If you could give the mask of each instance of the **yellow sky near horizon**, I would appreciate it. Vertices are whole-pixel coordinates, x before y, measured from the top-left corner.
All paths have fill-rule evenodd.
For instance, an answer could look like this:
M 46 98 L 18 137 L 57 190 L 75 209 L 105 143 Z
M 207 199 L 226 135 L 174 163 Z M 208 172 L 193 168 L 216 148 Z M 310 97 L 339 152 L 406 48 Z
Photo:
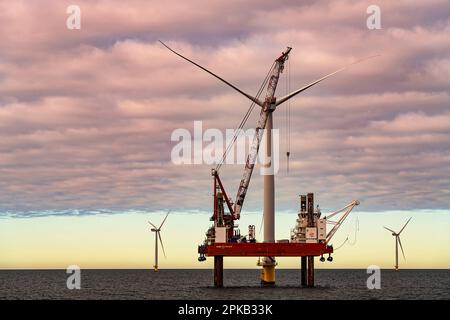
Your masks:
M 149 217 L 156 225 L 164 217 L 159 214 L 148 215 L 140 214 L 117 214 L 74 217 L 47 217 L 24 219 L 0 218 L 0 269 L 63 269 L 72 264 L 78 265 L 82 268 L 152 268 L 154 260 L 154 234 L 150 231 L 147 221 Z M 409 216 L 414 217 L 401 236 L 407 260 L 400 259 L 400 268 L 450 268 L 450 237 L 448 233 L 450 225 L 449 212 L 424 212 L 416 212 L 352 213 L 333 241 L 335 248 L 341 245 L 347 236 L 354 242 L 356 221 L 358 218 L 360 227 L 355 245 L 346 244 L 335 252 L 333 263 L 317 261 L 317 268 L 365 268 L 370 265 L 377 265 L 383 268 L 391 268 L 394 264 L 394 239 L 389 232 L 382 228 L 385 225 L 395 230 L 400 229 Z M 167 256 L 160 255 L 160 268 L 212 268 L 212 258 L 201 264 L 197 260 L 197 245 L 203 241 L 205 232 L 211 222 L 206 214 L 171 214 L 162 230 L 162 235 Z M 289 230 L 295 222 L 295 214 L 282 213 L 277 215 L 276 226 L 277 239 L 289 238 Z M 256 258 L 225 258 L 225 268 L 256 268 Z M 260 215 L 252 214 L 243 215 L 240 222 L 242 235 L 246 233 L 246 226 L 251 223 L 259 227 Z M 277 258 L 280 268 L 298 268 L 299 258 Z

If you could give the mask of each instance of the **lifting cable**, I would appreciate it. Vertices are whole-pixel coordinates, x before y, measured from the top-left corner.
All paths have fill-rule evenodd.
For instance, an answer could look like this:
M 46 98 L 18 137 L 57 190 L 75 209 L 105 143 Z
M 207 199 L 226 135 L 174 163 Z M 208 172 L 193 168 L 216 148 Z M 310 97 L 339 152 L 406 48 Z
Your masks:
M 357 215 L 356 217 L 355 228 L 355 232 L 354 239 L 353 243 L 349 241 L 349 244 L 352 246 L 356 244 L 357 240 L 357 234 L 359 231 L 359 219 Z
M 264 221 L 264 215 L 262 215 L 261 224 L 260 223 L 259 234 L 259 238 L 261 235 L 261 233 Z
M 284 112 L 284 147 L 286 151 L 286 157 L 288 154 L 288 109 L 286 105 Z M 285 76 L 285 95 L 287 95 L 289 94 L 288 87 L 288 72 L 286 69 Z M 287 157 L 286 168 L 286 172 L 288 175 L 289 171 L 289 166 L 288 159 Z
M 344 246 L 347 242 L 352 246 L 356 244 L 357 240 L 357 234 L 359 231 L 359 219 L 357 215 L 355 223 L 355 235 L 353 243 L 349 241 L 349 236 L 347 236 L 343 243 L 341 245 L 334 249 L 335 252 L 337 250 Z
M 225 160 L 228 154 L 234 145 L 239 135 L 246 123 L 250 115 L 254 108 L 256 102 L 252 102 L 244 117 L 243 118 L 240 123 L 237 130 L 236 129 L 232 139 L 232 140 L 227 147 L 224 153 L 223 153 L 221 161 L 218 163 L 215 170 L 219 171 Z M 267 83 L 274 67 L 275 66 L 275 62 L 274 62 L 268 72 L 257 93 L 256 98 L 258 99 Z
M 291 133 L 291 100 L 288 100 L 285 112 L 286 122 L 285 129 L 286 127 L 286 132 L 285 136 L 286 142 L 286 156 L 287 174 L 289 174 L 289 165 L 290 155 Z M 290 58 L 288 61 L 288 66 L 287 70 L 285 74 L 286 78 L 286 95 L 290 93 L 291 91 L 291 70 Z
M 341 245 L 336 248 L 332 249 L 335 251 L 339 249 L 345 245 L 348 240 L 348 236 Z

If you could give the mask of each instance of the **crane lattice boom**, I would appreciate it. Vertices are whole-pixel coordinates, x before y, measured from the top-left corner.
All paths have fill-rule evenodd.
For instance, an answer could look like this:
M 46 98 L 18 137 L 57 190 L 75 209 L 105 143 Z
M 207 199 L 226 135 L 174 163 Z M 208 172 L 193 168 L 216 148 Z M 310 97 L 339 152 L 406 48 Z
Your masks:
M 260 117 L 257 123 L 255 135 L 253 139 L 250 151 L 247 157 L 244 172 L 238 189 L 234 209 L 234 219 L 240 219 L 240 214 L 253 171 L 256 160 L 269 113 L 274 111 L 276 107 L 275 103 L 276 101 L 275 97 L 274 97 L 280 74 L 284 68 L 284 63 L 288 58 L 289 53 L 291 49 L 289 46 L 286 51 L 275 61 L 275 65 L 271 73 L 264 102 L 260 113 Z M 270 132 L 265 134 L 271 134 Z
M 339 228 L 355 206 L 357 206 L 361 203 L 357 200 L 355 200 L 343 208 L 334 212 L 330 214 L 326 217 L 328 223 L 334 224 L 334 226 L 327 235 L 326 238 L 326 243 L 329 243 L 331 239 Z M 344 211 L 346 211 L 345 212 L 340 219 L 336 222 L 332 221 L 328 221 L 330 218 Z

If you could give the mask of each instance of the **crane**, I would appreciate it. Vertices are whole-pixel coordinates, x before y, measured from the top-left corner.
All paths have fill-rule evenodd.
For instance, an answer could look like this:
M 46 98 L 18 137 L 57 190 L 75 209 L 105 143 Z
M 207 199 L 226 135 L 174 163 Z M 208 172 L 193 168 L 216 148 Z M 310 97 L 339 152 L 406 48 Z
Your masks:
M 221 77 L 204 67 L 180 54 L 161 41 L 160 42 L 162 45 L 175 54 L 180 57 L 201 69 L 218 79 L 250 100 L 261 107 L 260 117 L 256 125 L 256 131 L 246 162 L 234 204 L 234 207 L 229 206 L 230 212 L 234 216 L 234 220 L 238 220 L 241 212 L 252 175 L 264 131 L 272 112 L 280 105 L 287 101 L 298 94 L 308 89 L 326 79 L 346 69 L 350 66 L 371 58 L 376 56 L 372 56 L 358 60 L 318 79 L 300 88 L 277 100 L 275 97 L 275 93 L 280 75 L 283 71 L 285 62 L 288 58 L 292 48 L 288 47 L 275 61 L 273 68 L 271 70 L 265 97 L 263 101 L 245 92 Z M 218 170 L 212 170 L 212 175 L 218 178 Z M 228 205 L 233 204 L 228 200 Z
M 285 63 L 288 59 L 292 48 L 288 47 L 274 62 L 268 74 L 256 96 L 252 96 L 206 68 L 179 53 L 160 41 L 162 45 L 173 53 L 211 75 L 227 85 L 251 101 L 251 105 L 240 126 L 241 128 L 247 119 L 255 104 L 261 107 L 259 118 L 256 125 L 256 129 L 245 165 L 234 203 L 229 197 L 219 176 L 219 171 L 221 164 L 211 171 L 214 181 L 214 213 L 212 219 L 215 225 L 207 231 L 207 242 L 212 243 L 232 242 L 240 238 L 240 234 L 234 230 L 234 221 L 239 219 L 248 189 L 263 136 L 265 131 L 265 159 L 270 159 L 272 151 L 272 138 L 271 133 L 273 125 L 272 115 L 277 107 L 302 92 L 355 64 L 376 56 L 373 56 L 358 60 L 318 79 L 296 90 L 277 100 L 275 93 L 280 75 L 283 71 Z M 274 174 L 270 170 L 271 165 L 270 161 L 262 165 L 269 169 L 264 176 L 264 204 L 263 208 L 264 224 L 264 243 L 275 243 L 275 223 L 275 208 L 274 203 L 275 193 Z M 263 283 L 274 283 L 274 267 L 276 263 L 274 257 L 266 256 L 260 264 L 263 268 L 261 278 Z M 259 96 L 267 84 L 264 100 L 260 100 Z M 225 213 L 223 209 L 224 204 L 228 206 L 229 214 Z M 203 261 L 204 256 L 200 255 L 199 261 Z M 217 265 L 223 265 L 219 261 Z M 223 158 L 227 157 L 225 152 Z

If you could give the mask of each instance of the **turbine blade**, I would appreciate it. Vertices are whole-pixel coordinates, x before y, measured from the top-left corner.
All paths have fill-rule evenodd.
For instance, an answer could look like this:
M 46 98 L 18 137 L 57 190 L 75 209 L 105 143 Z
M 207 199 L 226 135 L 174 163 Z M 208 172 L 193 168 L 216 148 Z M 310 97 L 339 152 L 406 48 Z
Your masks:
M 280 105 L 281 104 L 290 99 L 296 95 L 317 84 L 322 81 L 342 71 L 355 64 L 357 64 L 366 60 L 379 56 L 380 55 L 375 55 L 373 56 L 367 57 L 356 61 L 333 72 L 324 76 L 321 78 L 312 82 L 301 88 L 281 98 L 276 101 L 276 106 Z
M 170 212 L 170 209 L 167 213 L 160 226 L 158 229 L 162 229 L 161 228 L 166 220 Z
M 180 57 L 189 62 L 208 73 L 221 81 L 227 85 L 243 95 L 252 101 L 260 106 L 264 105 L 261 101 L 254 97 L 246 93 L 219 76 L 207 69 L 193 61 L 176 52 L 160 40 L 159 41 L 160 43 L 169 50 Z
M 397 233 L 391 229 L 390 229 L 386 227 L 384 227 L 384 228 L 393 233 Z
M 164 247 L 161 236 L 159 231 L 158 230 L 158 235 L 161 245 L 164 256 L 166 258 L 165 250 Z
M 398 233 L 399 234 L 404 230 L 406 226 L 412 218 L 411 216 L 403 227 Z
M 401 237 L 397 236 L 398 242 L 399 242 L 402 253 L 404 259 L 406 260 L 403 248 L 401 242 L 400 238 Z
M 158 229 L 156 226 L 149 221 L 147 222 L 156 229 Z

